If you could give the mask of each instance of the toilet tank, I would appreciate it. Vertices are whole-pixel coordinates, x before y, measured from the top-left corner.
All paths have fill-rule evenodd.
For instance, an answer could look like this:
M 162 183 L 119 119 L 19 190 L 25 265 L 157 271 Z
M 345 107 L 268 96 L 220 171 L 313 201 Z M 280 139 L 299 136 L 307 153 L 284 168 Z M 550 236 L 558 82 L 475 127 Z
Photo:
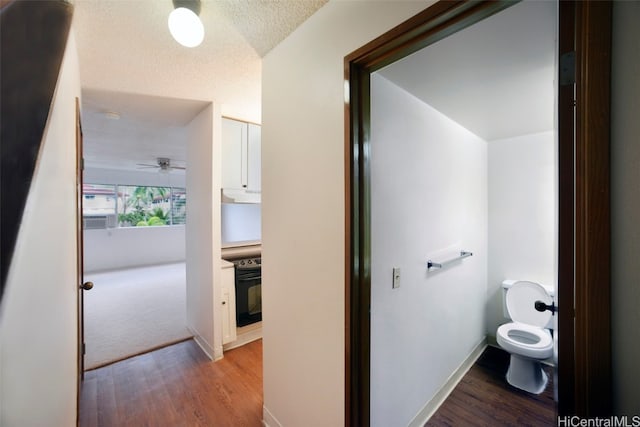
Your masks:
M 505 318 L 510 319 L 510 317 L 506 305 L 506 294 L 508 289 L 515 283 L 522 280 L 517 280 L 507 279 L 502 282 L 502 298 L 503 314 Z M 544 287 L 554 302 L 555 302 L 555 295 L 554 288 L 543 284 L 539 284 Z M 548 323 L 544 328 L 550 329 L 554 328 L 554 315 L 550 319 Z

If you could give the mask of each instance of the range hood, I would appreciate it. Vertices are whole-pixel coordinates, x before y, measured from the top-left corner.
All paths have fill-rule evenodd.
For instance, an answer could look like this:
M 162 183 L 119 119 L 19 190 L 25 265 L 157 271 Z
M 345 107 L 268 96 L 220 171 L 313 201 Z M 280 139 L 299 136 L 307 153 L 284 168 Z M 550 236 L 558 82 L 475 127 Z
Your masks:
M 222 189 L 221 196 L 221 203 L 261 203 L 261 193 L 244 190 L 230 189 Z

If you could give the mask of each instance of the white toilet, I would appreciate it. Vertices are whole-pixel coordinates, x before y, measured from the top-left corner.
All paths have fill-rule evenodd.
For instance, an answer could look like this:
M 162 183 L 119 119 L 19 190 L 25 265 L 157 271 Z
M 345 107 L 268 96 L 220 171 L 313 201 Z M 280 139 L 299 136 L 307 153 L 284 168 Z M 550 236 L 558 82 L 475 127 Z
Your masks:
M 497 331 L 497 341 L 500 346 L 511 354 L 510 363 L 506 376 L 507 382 L 513 386 L 531 393 L 538 394 L 543 393 L 549 379 L 543 370 L 540 362 L 551 357 L 553 353 L 553 341 L 550 331 L 553 327 L 553 321 L 552 312 L 548 310 L 541 312 L 534 307 L 535 301 L 541 301 L 550 306 L 553 301 L 553 289 L 533 282 L 509 280 L 504 280 L 503 285 L 503 297 L 505 316 L 511 318 L 512 322 L 501 325 Z

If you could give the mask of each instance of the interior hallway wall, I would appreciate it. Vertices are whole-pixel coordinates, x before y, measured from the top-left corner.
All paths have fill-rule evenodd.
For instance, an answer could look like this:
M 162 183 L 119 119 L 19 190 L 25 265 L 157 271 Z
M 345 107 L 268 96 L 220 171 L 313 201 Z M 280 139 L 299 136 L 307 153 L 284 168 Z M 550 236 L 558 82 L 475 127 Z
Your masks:
M 640 415 L 640 368 L 638 364 L 640 357 L 640 335 L 638 327 L 640 323 L 640 263 L 637 258 L 640 253 L 640 174 L 640 81 L 640 25 L 640 1 L 615 1 L 613 7 L 612 93 L 611 189 L 612 231 L 612 361 L 614 414 Z
M 506 279 L 527 280 L 554 287 L 557 281 L 557 154 L 557 146 L 553 130 L 488 142 L 489 234 L 487 297 L 487 334 L 495 338 L 498 326 L 509 320 L 503 316 L 502 281 Z
M 187 155 L 187 187 L 188 201 L 187 205 L 186 244 L 187 317 L 187 324 L 201 348 L 214 360 L 222 357 L 221 317 L 219 308 L 222 296 L 216 290 L 220 283 L 221 265 L 220 205 L 221 163 L 220 159 L 221 147 L 220 127 L 221 117 L 218 106 L 212 104 L 201 112 L 188 126 Z
M 487 142 L 378 74 L 371 76 L 371 270 L 372 292 L 371 317 L 371 426 L 407 426 L 485 337 L 485 300 L 487 273 Z M 427 272 L 426 263 L 428 259 L 443 261 L 458 255 L 460 250 L 473 251 L 473 256 L 439 271 Z M 395 266 L 401 269 L 400 288 L 392 289 L 392 270 Z
M 27 200 L 0 310 L 0 426 L 72 426 L 76 424 L 77 360 L 77 300 L 78 284 L 76 260 L 77 249 L 76 240 L 76 97 L 80 97 L 79 68 L 75 38 L 72 29 L 67 44 L 37 166 Z
M 392 1 L 369 2 L 347 1 L 330 1 L 320 9 L 263 58 L 262 172 L 263 344 L 264 361 L 264 419 L 269 426 L 288 426 L 331 427 L 344 425 L 345 407 L 345 333 L 345 258 L 344 93 L 344 56 L 427 7 L 432 2 Z

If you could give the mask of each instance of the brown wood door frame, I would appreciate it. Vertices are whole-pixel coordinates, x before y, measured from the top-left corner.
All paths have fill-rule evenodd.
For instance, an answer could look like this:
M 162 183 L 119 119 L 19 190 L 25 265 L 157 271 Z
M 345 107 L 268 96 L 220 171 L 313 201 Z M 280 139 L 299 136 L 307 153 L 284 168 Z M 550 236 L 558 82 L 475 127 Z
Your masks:
M 77 97 L 75 101 L 76 107 L 76 207 L 77 273 L 77 365 L 78 372 L 77 383 L 77 409 L 78 415 L 80 408 L 80 400 L 82 383 L 84 379 L 84 306 L 83 301 L 84 265 L 83 214 L 83 137 L 81 121 L 81 111 L 80 102 Z M 79 423 L 79 415 L 76 422 Z
M 559 55 L 575 51 L 575 82 L 558 87 L 559 184 L 558 295 L 560 339 L 558 369 L 559 415 L 602 416 L 611 414 L 610 269 L 609 175 L 611 6 L 609 2 L 562 1 L 559 12 Z M 509 1 L 440 1 L 347 56 L 344 62 L 344 76 L 349 83 L 350 99 L 345 105 L 345 229 L 345 263 L 345 425 L 362 427 L 370 425 L 370 347 L 371 255 L 369 138 L 370 134 L 370 77 L 371 73 L 447 36 L 482 20 L 514 4 Z

